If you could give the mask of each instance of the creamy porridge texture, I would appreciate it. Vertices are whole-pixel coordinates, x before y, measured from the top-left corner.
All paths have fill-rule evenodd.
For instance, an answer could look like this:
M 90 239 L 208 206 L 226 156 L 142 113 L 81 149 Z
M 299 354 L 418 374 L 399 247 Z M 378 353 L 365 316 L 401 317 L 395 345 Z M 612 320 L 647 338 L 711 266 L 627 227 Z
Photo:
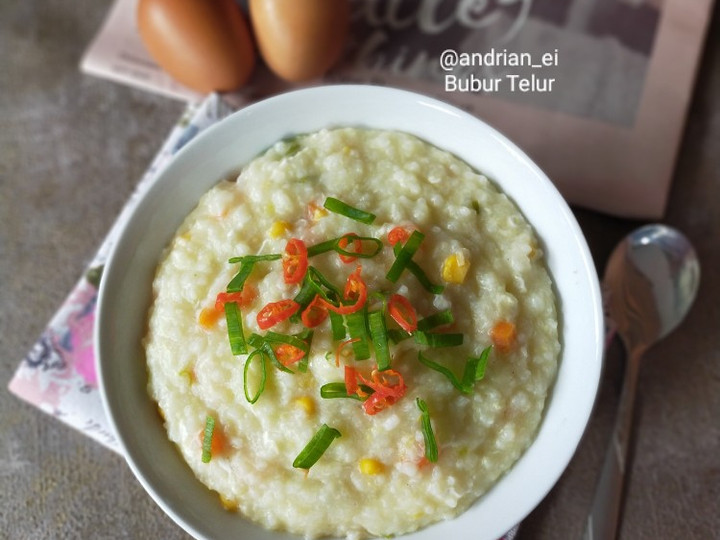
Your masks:
M 513 464 L 534 439 L 555 374 L 560 350 L 555 297 L 541 247 L 530 224 L 498 188 L 459 159 L 412 136 L 395 132 L 345 128 L 321 131 L 280 141 L 246 166 L 235 181 L 223 181 L 206 193 L 172 240 L 157 271 L 145 345 L 151 394 L 163 415 L 168 434 L 200 481 L 220 494 L 221 503 L 270 529 L 286 530 L 310 538 L 328 535 L 352 538 L 402 534 L 460 514 L 493 485 Z

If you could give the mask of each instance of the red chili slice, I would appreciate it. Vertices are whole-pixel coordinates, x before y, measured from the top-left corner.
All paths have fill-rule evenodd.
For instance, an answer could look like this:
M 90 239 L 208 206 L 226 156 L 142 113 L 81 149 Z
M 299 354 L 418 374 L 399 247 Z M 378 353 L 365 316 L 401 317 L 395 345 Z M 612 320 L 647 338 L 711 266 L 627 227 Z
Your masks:
M 359 264 L 355 271 L 348 276 L 344 290 L 344 299 L 353 302 L 353 304 L 342 304 L 338 306 L 321 299 L 326 308 L 340 314 L 344 315 L 356 312 L 362 308 L 366 302 L 367 298 L 367 287 L 361 276 L 361 267 Z
M 304 277 L 308 267 L 308 254 L 306 244 L 301 240 L 293 238 L 288 241 L 282 258 L 284 281 L 288 284 L 297 284 L 301 282 Z
M 357 393 L 359 389 L 358 382 L 358 373 L 356 369 L 350 366 L 345 366 L 345 381 L 346 391 L 348 395 L 353 395 Z
M 410 236 L 410 232 L 402 226 L 397 226 L 388 232 L 387 238 L 389 243 L 393 246 L 399 242 L 401 245 L 405 243 Z
M 282 343 L 274 349 L 275 354 L 279 362 L 284 365 L 288 366 L 302 359 L 306 353 L 300 348 L 290 344 Z
M 301 322 L 308 328 L 314 328 L 323 322 L 328 316 L 328 303 L 321 296 L 316 295 L 312 301 L 308 305 L 301 314 Z
M 345 340 L 339 343 L 339 344 L 336 348 L 335 356 L 336 358 L 336 366 L 340 366 L 340 360 L 342 353 L 343 349 L 348 345 L 352 344 L 352 343 L 360 341 L 360 337 Z M 348 375 L 346 370 L 346 384 Z
M 268 303 L 257 313 L 257 324 L 263 330 L 268 329 L 280 322 L 287 319 L 299 310 L 300 304 L 291 299 L 285 299 L 280 301 Z
M 346 234 L 338 240 L 338 246 L 345 251 L 349 251 L 347 247 L 352 238 L 353 244 L 353 249 L 355 253 L 362 253 L 362 241 L 356 237 L 359 235 L 353 233 Z M 351 263 L 357 260 L 357 257 L 345 255 L 339 252 L 340 259 L 345 263 Z
M 409 333 L 414 332 L 417 328 L 417 315 L 415 310 L 407 298 L 399 294 L 392 294 L 388 302 L 388 311 L 390 315 L 402 329 Z
M 395 403 L 405 394 L 406 388 L 402 375 L 398 372 L 394 370 L 386 370 L 382 371 L 374 370 L 372 373 L 372 380 L 368 380 L 361 375 L 358 375 L 359 380 L 375 391 L 363 402 L 363 408 L 368 415 L 373 415 L 387 408 Z

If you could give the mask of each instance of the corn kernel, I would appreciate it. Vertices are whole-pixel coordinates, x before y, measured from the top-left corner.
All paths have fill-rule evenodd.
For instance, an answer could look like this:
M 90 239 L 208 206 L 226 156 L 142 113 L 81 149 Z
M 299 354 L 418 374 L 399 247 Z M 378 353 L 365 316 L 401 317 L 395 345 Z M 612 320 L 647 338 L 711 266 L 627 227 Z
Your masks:
M 192 384 L 196 381 L 196 377 L 194 371 L 190 368 L 183 368 L 179 373 L 179 375 L 185 379 L 187 379 L 186 380 L 188 384 Z
M 308 210 L 308 217 L 313 221 L 318 221 L 324 217 L 328 215 L 328 211 L 323 207 L 318 205 L 313 202 L 308 204 L 307 212 Z
M 198 318 L 198 323 L 204 328 L 209 330 L 213 328 L 217 323 L 222 313 L 218 310 L 213 307 L 211 308 L 203 308 L 200 312 Z
M 285 221 L 275 221 L 269 231 L 269 236 L 272 238 L 278 238 L 282 236 L 287 232 L 292 229 L 292 225 Z
M 445 260 L 443 264 L 441 273 L 443 281 L 450 283 L 461 284 L 464 282 L 470 266 L 470 261 L 463 250 L 449 255 Z
M 371 458 L 362 458 L 359 463 L 359 468 L 362 473 L 368 475 L 376 475 L 381 473 L 384 471 L 384 467 L 383 463 L 375 459 Z
M 231 499 L 230 499 L 226 497 L 221 494 L 219 494 L 219 498 L 222 506 L 225 510 L 232 511 L 238 510 L 237 509 L 237 503 Z
M 295 399 L 295 402 L 297 406 L 305 411 L 309 415 L 315 413 L 315 403 L 311 397 L 307 396 L 303 396 Z

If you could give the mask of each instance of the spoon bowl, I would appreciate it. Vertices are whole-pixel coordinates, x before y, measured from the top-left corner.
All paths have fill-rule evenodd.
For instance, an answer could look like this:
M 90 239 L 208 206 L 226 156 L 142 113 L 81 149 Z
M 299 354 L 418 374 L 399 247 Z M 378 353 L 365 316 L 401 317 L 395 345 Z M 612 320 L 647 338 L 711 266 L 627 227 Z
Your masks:
M 693 246 L 682 233 L 666 225 L 655 224 L 642 227 L 634 231 L 621 241 L 610 256 L 603 279 L 603 292 L 610 333 L 618 333 L 628 353 L 624 382 L 611 442 L 608 448 L 583 538 L 587 540 L 609 540 L 615 538 L 619 519 L 638 374 L 643 354 L 653 345 L 673 331 L 684 319 L 696 297 L 700 278 L 700 265 Z
M 646 349 L 669 334 L 681 323 L 694 301 L 699 284 L 700 268 L 694 248 L 683 234 L 668 226 L 656 224 L 642 227 L 632 232 L 615 248 L 608 262 L 603 281 L 603 289 L 606 306 L 613 328 L 617 331 L 629 352 L 639 348 Z

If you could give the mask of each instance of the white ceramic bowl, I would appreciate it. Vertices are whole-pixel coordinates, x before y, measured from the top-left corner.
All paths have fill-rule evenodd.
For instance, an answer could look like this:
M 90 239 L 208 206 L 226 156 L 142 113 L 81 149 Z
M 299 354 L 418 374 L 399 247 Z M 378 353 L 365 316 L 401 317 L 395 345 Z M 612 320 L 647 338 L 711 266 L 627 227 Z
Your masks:
M 463 515 L 405 537 L 409 540 L 452 539 L 494 540 L 526 516 L 554 485 L 573 455 L 591 413 L 601 373 L 603 336 L 601 302 L 596 271 L 580 228 L 559 192 L 537 166 L 511 142 L 475 117 L 435 99 L 394 89 L 366 86 L 328 86 L 287 93 L 244 108 L 200 135 L 183 148 L 137 205 L 107 261 L 100 290 L 95 338 L 99 377 L 104 404 L 132 470 L 150 495 L 184 530 L 198 538 L 260 540 L 297 538 L 290 535 L 267 531 L 220 507 L 217 497 L 198 482 L 166 435 L 155 406 L 146 391 L 147 378 L 141 343 L 151 296 L 151 281 L 162 250 L 203 193 L 283 136 L 334 126 L 359 126 L 406 131 L 453 153 L 495 181 L 514 200 L 536 230 L 543 243 L 560 304 L 562 353 L 558 373 L 537 438 L 515 466 Z

